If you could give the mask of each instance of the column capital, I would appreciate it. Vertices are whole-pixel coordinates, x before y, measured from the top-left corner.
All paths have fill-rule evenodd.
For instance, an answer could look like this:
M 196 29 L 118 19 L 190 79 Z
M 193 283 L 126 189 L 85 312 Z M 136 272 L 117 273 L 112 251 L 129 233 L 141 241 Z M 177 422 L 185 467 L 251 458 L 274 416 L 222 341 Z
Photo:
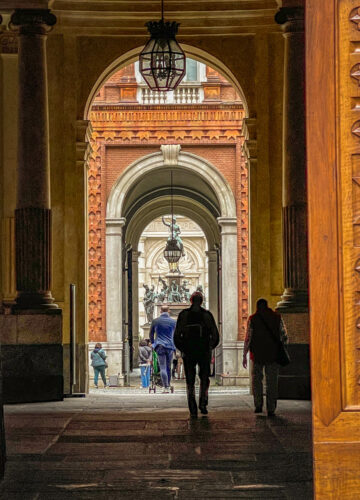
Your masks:
M 113 236 L 121 236 L 122 234 L 122 229 L 124 226 L 126 222 L 126 218 L 122 217 L 121 218 L 113 219 L 106 219 L 106 235 Z
M 221 228 L 221 234 L 237 234 L 237 218 L 235 217 L 218 217 L 217 220 Z
M 206 251 L 206 254 L 208 258 L 209 263 L 210 262 L 217 262 L 218 254 L 218 253 L 216 249 L 214 249 Z
M 138 262 L 138 258 L 140 257 L 142 253 L 141 251 L 137 251 L 133 250 L 132 253 L 132 262 Z
M 304 32 L 304 7 L 300 6 L 295 7 L 281 7 L 275 16 L 275 20 L 277 24 L 283 25 L 284 33 L 293 32 Z
M 15 10 L 10 19 L 9 28 L 14 31 L 19 31 L 20 34 L 31 35 L 44 35 L 51 30 L 56 23 L 57 19 L 55 15 L 48 9 L 15 9 Z

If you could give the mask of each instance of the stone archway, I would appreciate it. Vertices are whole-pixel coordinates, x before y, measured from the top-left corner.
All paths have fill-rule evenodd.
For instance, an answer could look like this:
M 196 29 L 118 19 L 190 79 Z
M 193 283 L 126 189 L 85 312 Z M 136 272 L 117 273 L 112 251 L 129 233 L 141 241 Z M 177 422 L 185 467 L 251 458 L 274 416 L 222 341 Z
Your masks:
M 203 230 L 207 238 L 209 247 L 209 282 L 214 288 L 217 269 L 216 246 L 221 242 L 222 264 L 222 272 L 221 315 L 218 319 L 222 329 L 222 342 L 218 354 L 218 363 L 219 377 L 232 384 L 241 382 L 249 376 L 243 372 L 241 365 L 243 342 L 238 340 L 238 283 L 237 260 L 237 219 L 235 199 L 229 184 L 216 167 L 203 158 L 190 153 L 180 152 L 180 145 L 163 145 L 160 152 L 144 156 L 130 165 L 114 184 L 108 199 L 106 218 L 106 297 L 107 336 L 108 342 L 116 343 L 119 350 L 123 350 L 122 342 L 124 327 L 124 320 L 121 306 L 125 300 L 122 284 L 122 259 L 124 243 L 131 244 L 135 250 L 142 231 L 151 220 L 164 213 L 164 206 L 168 208 L 168 196 L 162 193 L 147 201 L 141 198 L 141 203 L 137 206 L 134 191 L 144 176 L 168 169 L 180 170 L 185 175 L 194 175 L 208 189 L 212 196 L 200 198 L 198 193 L 188 191 L 174 197 L 174 209 L 178 214 L 190 216 Z M 120 372 L 124 371 L 121 363 L 122 355 L 118 355 Z M 128 196 L 131 202 L 132 212 L 127 206 Z

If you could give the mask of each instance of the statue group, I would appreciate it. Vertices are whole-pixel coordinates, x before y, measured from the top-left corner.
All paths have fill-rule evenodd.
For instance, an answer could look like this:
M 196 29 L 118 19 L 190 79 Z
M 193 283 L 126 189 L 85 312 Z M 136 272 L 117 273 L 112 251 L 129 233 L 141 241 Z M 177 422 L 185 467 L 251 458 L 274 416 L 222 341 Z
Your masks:
M 150 287 L 145 284 L 143 286 L 145 290 L 143 301 L 144 306 L 148 323 L 151 323 L 154 318 L 154 313 L 155 303 L 161 304 L 164 303 L 168 303 L 189 304 L 191 294 L 190 292 L 188 280 L 184 280 L 179 286 L 175 279 L 168 285 L 165 280 L 159 277 L 159 284 L 161 281 L 162 287 L 160 292 L 156 293 L 154 285 Z M 198 285 L 196 291 L 202 293 L 204 300 L 203 304 L 205 304 L 205 297 L 202 285 Z

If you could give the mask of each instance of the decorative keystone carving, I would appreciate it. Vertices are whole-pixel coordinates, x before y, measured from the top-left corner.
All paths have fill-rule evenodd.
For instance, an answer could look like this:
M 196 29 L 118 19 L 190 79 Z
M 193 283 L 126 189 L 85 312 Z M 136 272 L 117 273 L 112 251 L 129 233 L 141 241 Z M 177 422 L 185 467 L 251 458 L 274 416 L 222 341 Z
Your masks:
M 179 145 L 161 145 L 160 148 L 162 152 L 163 156 L 164 165 L 177 165 L 178 163 L 178 156 L 182 147 Z

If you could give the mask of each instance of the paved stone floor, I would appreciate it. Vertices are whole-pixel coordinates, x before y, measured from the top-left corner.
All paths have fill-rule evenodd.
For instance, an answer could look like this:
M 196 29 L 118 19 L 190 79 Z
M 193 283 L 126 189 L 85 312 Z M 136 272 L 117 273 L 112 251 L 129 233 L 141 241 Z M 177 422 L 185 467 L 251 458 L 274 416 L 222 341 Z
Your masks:
M 0 498 L 5 500 L 98 499 L 183 499 L 228 498 L 299 499 L 312 499 L 311 430 L 310 403 L 297 401 L 279 401 L 277 417 L 273 418 L 254 414 L 251 397 L 236 390 L 229 393 L 212 392 L 210 396 L 209 415 L 190 422 L 188 417 L 185 394 L 149 394 L 138 392 L 127 393 L 98 389 L 84 399 L 67 399 L 62 402 L 19 405 L 10 405 L 5 408 L 8 459 L 5 479 L 0 488 Z

